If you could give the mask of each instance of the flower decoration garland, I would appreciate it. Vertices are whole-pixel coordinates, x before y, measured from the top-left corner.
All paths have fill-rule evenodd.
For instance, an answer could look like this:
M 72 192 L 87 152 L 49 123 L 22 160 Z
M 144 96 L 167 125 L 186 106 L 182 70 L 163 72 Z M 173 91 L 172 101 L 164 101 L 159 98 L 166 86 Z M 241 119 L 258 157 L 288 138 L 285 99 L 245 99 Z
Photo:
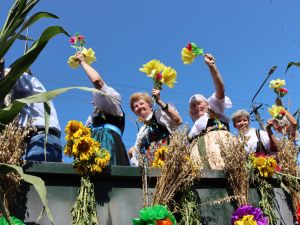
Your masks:
M 284 97 L 288 92 L 289 91 L 285 88 L 284 87 L 286 84 L 285 80 L 282 80 L 278 78 L 278 79 L 270 81 L 269 88 L 273 89 L 274 91 L 278 96 L 279 97 Z
M 139 214 L 140 216 L 140 218 L 134 218 L 132 219 L 133 225 L 177 225 L 175 218 L 172 214 L 171 211 L 170 213 L 166 207 L 167 206 L 159 205 L 155 205 L 151 207 L 146 207 L 141 210 Z
M 249 205 L 244 205 L 240 207 L 233 213 L 231 220 L 231 225 L 268 225 L 268 218 L 263 216 L 263 214 L 260 208 L 257 208 L 253 206 Z
M 261 177 L 266 178 L 270 178 L 275 172 L 280 170 L 280 168 L 277 164 L 276 159 L 275 161 L 274 157 L 262 154 L 252 154 L 250 157 L 252 162 L 253 168 L 258 172 Z
M 272 107 L 267 109 L 269 110 L 268 111 L 273 118 L 280 120 L 286 115 L 286 111 L 285 111 L 284 107 L 276 105 L 272 105 Z
M 156 149 L 154 156 L 154 159 L 152 163 L 152 167 L 161 168 L 163 167 L 165 162 L 164 163 L 166 153 L 168 152 L 168 147 L 166 146 L 161 146 L 160 148 Z
M 198 48 L 196 44 L 192 42 L 193 43 L 188 43 L 187 46 L 182 49 L 181 54 L 181 58 L 184 64 L 189 64 L 193 63 L 194 59 L 198 56 L 202 55 L 202 56 L 204 55 L 203 50 L 203 48 Z
M 71 43 L 71 47 L 76 49 L 76 53 L 78 52 L 82 52 L 82 53 L 85 57 L 85 62 L 88 64 L 90 64 L 96 61 L 95 53 L 92 48 L 87 49 L 84 45 L 86 43 L 85 39 L 83 35 L 79 35 L 79 33 L 76 33 L 74 36 L 70 37 L 69 42 Z M 79 66 L 79 62 L 76 57 L 76 54 L 75 54 L 71 56 L 70 56 L 67 63 L 71 68 L 75 69 Z
M 139 71 L 145 73 L 149 78 L 150 76 L 153 80 L 154 88 L 157 89 L 162 90 L 162 85 L 164 84 L 169 87 L 173 89 L 175 82 L 176 84 L 177 73 L 174 69 L 168 66 L 166 66 L 158 60 L 154 59 L 150 61 L 143 65 L 143 67 L 139 69 Z

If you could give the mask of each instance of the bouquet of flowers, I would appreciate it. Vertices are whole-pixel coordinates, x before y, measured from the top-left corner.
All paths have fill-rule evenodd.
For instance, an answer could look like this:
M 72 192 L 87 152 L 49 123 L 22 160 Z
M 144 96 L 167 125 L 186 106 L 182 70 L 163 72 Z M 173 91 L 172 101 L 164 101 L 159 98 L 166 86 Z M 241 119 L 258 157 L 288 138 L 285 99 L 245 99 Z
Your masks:
M 73 55 L 69 57 L 68 62 L 68 64 L 71 68 L 76 69 L 79 65 L 79 63 L 76 57 L 76 54 L 78 52 L 82 52 L 82 53 L 85 57 L 85 62 L 89 64 L 93 63 L 96 60 L 95 53 L 92 48 L 87 49 L 84 45 L 86 43 L 85 39 L 83 35 L 79 35 L 79 33 L 76 33 L 74 36 L 70 37 L 69 42 L 71 43 L 71 47 L 76 49 L 76 53 Z
M 141 210 L 139 214 L 140 214 L 140 218 L 134 218 L 132 219 L 133 225 L 177 225 L 175 218 L 172 214 L 172 213 L 168 211 L 167 207 L 162 205 L 155 205 L 151 207 L 146 207 Z
M 285 111 L 284 107 L 276 105 L 272 105 L 272 107 L 267 109 L 269 110 L 268 111 L 272 117 L 273 118 L 279 120 L 280 120 L 286 115 L 286 111 Z
M 158 60 L 154 59 L 143 65 L 143 67 L 139 69 L 139 71 L 144 73 L 153 80 L 154 88 L 157 89 L 162 90 L 162 85 L 164 84 L 171 88 L 173 88 L 175 83 L 176 83 L 177 73 L 174 69 L 168 66 L 166 66 Z
M 90 180 L 90 175 L 101 172 L 108 164 L 110 160 L 110 155 L 108 151 L 100 148 L 100 143 L 96 141 L 91 137 L 91 133 L 90 129 L 86 127 L 80 122 L 71 119 L 68 123 L 65 129 L 66 136 L 65 138 L 67 142 L 66 147 L 65 145 L 64 153 L 69 156 L 74 158 L 73 166 L 81 176 L 81 184 L 78 197 L 71 211 L 72 216 L 73 220 L 72 224 L 93 225 L 98 225 L 96 210 L 96 207 L 94 191 L 94 187 Z
M 192 42 L 193 43 L 188 43 L 187 46 L 182 49 L 181 54 L 181 58 L 184 64 L 190 64 L 194 62 L 195 57 L 202 55 L 202 56 L 204 55 L 203 50 L 203 48 L 198 48 L 196 44 Z
M 252 162 L 253 167 L 258 173 L 262 178 L 270 178 L 275 172 L 280 170 L 280 168 L 275 159 L 274 158 L 274 157 L 262 154 L 252 154 L 251 156 L 250 154 L 250 159 Z
M 249 205 L 243 205 L 237 209 L 233 214 L 231 220 L 231 225 L 268 225 L 268 218 L 266 217 L 264 217 L 263 213 L 260 208 L 257 208 L 253 206 Z
M 286 84 L 285 80 L 282 80 L 278 78 L 278 79 L 270 81 L 269 88 L 273 89 L 275 93 L 276 93 L 278 97 L 284 97 L 288 92 L 289 91 L 285 88 L 284 87 Z

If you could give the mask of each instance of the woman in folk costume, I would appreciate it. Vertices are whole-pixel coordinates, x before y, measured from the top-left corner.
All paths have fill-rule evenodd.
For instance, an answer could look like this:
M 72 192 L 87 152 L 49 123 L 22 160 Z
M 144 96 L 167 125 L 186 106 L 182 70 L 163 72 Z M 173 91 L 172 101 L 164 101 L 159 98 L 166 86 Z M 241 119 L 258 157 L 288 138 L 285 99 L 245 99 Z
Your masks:
M 130 99 L 130 103 L 131 109 L 139 119 L 139 120 L 145 124 L 139 129 L 134 147 L 130 151 L 133 155 L 140 153 L 145 154 L 148 161 L 149 166 L 151 166 L 154 159 L 155 152 L 159 147 L 167 145 L 169 140 L 170 133 L 176 129 L 182 122 L 182 120 L 179 114 L 174 107 L 169 104 L 164 102 L 161 98 L 160 94 L 160 90 L 153 88 L 152 93 L 153 98 L 156 102 L 159 108 L 153 110 L 153 104 L 152 99 L 150 95 L 146 93 L 134 93 Z M 137 162 L 134 156 L 131 161 Z M 134 164 L 137 166 L 137 163 Z
M 232 107 L 232 102 L 225 94 L 225 89 L 223 80 L 216 66 L 214 56 L 210 54 L 204 54 L 204 60 L 210 71 L 215 87 L 215 93 L 208 98 L 200 94 L 193 95 L 189 100 L 189 112 L 194 124 L 189 133 L 188 136 L 191 140 L 198 137 L 198 149 L 193 147 L 192 155 L 200 160 L 202 158 L 207 157 L 207 161 L 204 163 L 204 167 L 212 169 L 224 169 L 224 162 L 221 156 L 219 145 L 216 142 L 221 138 L 225 138 L 225 136 L 230 135 L 229 130 L 229 124 L 230 120 L 224 113 L 224 109 Z
M 127 152 L 121 137 L 123 133 L 125 125 L 125 115 L 121 107 L 121 97 L 119 93 L 111 87 L 106 84 L 100 74 L 91 66 L 85 61 L 85 56 L 81 52 L 77 52 L 76 57 L 86 74 L 96 89 L 101 90 L 104 94 L 97 93 L 93 93 L 93 97 L 94 111 L 91 116 L 87 119 L 86 125 L 90 127 L 92 132 L 92 137 L 100 142 L 102 147 L 106 149 L 110 152 L 111 158 L 110 165 L 122 165 L 126 166 L 129 165 L 129 160 L 127 156 Z

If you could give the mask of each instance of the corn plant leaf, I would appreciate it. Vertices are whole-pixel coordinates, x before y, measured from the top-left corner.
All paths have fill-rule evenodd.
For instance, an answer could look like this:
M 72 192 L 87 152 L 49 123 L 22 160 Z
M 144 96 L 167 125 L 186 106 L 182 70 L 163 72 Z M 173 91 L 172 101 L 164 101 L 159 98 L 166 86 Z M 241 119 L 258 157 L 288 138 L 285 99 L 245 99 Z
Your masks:
M 63 88 L 57 89 L 43 93 L 41 93 L 24 98 L 14 100 L 9 106 L 0 110 L 0 123 L 7 124 L 13 120 L 21 110 L 25 104 L 40 102 L 47 102 L 49 101 L 58 95 L 70 90 L 77 89 L 85 91 L 101 93 L 100 94 L 106 95 L 105 93 L 101 91 L 94 88 L 82 87 L 65 87 L 67 88 Z M 44 110 L 49 114 L 44 117 L 48 118 L 50 114 L 50 111 Z
M 64 34 L 69 36 L 69 35 L 62 27 L 58 26 L 52 26 L 47 28 L 46 28 L 42 34 L 37 41 L 33 43 L 33 44 L 27 52 L 13 63 L 9 72 L 4 78 L 0 80 L 0 101 L 4 99 L 6 94 L 7 94 L 12 87 L 16 81 L 30 66 L 35 60 L 47 44 L 49 40 L 58 34 Z
M 24 173 L 22 167 L 19 167 L 19 166 L 2 163 L 0 163 L 0 173 L 2 174 L 6 174 L 13 171 L 17 172 L 21 177 L 24 181 L 34 186 L 43 204 L 48 217 L 48 218 L 53 225 L 55 225 L 55 223 L 50 210 L 48 206 L 47 193 L 45 185 L 43 180 L 40 178 L 36 176 L 30 175 Z
M 295 66 L 300 67 L 300 62 L 289 62 L 286 69 L 285 73 L 287 73 L 287 71 L 288 71 L 290 67 Z

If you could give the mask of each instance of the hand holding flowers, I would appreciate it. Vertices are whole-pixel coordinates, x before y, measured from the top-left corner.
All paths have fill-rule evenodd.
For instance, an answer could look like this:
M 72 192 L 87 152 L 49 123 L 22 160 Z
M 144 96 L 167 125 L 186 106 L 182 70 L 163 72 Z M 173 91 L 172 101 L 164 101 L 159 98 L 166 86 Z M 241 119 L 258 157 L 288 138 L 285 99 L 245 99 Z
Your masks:
M 162 85 L 164 84 L 171 88 L 173 88 L 175 83 L 176 83 L 177 72 L 172 68 L 168 66 L 166 66 L 158 60 L 154 59 L 143 65 L 144 66 L 138 70 L 144 73 L 149 77 L 153 79 L 154 88 L 160 90 L 162 90 Z
M 72 44 L 71 47 L 76 49 L 76 54 L 73 55 L 69 57 L 68 61 L 68 65 L 72 68 L 74 69 L 78 67 L 81 62 L 84 61 L 88 64 L 90 64 L 94 62 L 96 60 L 95 53 L 92 48 L 87 49 L 84 45 L 86 42 L 84 36 L 77 33 L 68 40 Z M 78 57 L 78 53 L 81 53 L 82 55 L 83 56 Z

